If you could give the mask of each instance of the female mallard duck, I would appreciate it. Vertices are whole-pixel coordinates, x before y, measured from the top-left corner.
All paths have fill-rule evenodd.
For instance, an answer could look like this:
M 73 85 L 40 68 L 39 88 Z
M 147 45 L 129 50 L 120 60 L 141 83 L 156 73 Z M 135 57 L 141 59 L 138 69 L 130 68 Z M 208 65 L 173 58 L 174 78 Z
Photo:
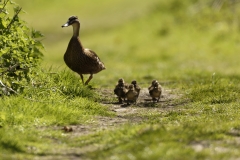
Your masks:
M 67 66 L 72 70 L 80 75 L 83 83 L 84 85 L 83 74 L 90 74 L 90 76 L 86 82 L 85 83 L 86 86 L 93 77 L 93 74 L 95 74 L 105 69 L 105 67 L 103 63 L 94 51 L 91 50 L 83 47 L 79 38 L 80 23 L 77 16 L 71 16 L 68 20 L 66 24 L 62 25 L 62 27 L 67 27 L 71 25 L 73 26 L 73 34 L 72 38 L 71 38 L 66 51 L 64 55 L 64 60 Z

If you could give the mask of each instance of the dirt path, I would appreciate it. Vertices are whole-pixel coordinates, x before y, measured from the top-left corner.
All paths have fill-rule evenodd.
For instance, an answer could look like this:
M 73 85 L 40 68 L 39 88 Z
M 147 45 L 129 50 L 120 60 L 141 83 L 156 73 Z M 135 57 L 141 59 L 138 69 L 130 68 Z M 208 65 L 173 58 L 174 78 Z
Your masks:
M 159 102 L 152 102 L 147 88 L 142 88 L 136 105 L 134 104 L 127 105 L 126 103 L 122 104 L 119 104 L 118 101 L 117 97 L 113 94 L 113 90 L 107 89 L 103 89 L 99 90 L 99 93 L 103 96 L 107 97 L 102 102 L 102 104 L 109 107 L 109 109 L 116 113 L 117 116 L 113 117 L 104 117 L 100 116 L 96 117 L 96 121 L 90 124 L 83 124 L 68 126 L 73 129 L 72 135 L 75 136 L 79 136 L 88 134 L 93 133 L 97 131 L 113 128 L 126 123 L 130 123 L 135 124 L 140 122 L 144 120 L 140 115 L 140 113 L 151 112 L 163 112 L 167 110 L 172 110 L 177 105 L 172 101 L 180 97 L 180 95 L 175 94 L 174 91 L 165 89 L 164 88 L 163 93 Z
M 95 133 L 98 131 L 107 130 L 113 129 L 127 123 L 136 124 L 144 121 L 144 117 L 140 113 L 152 112 L 156 113 L 157 112 L 164 112 L 175 109 L 177 104 L 174 100 L 179 98 L 181 95 L 176 94 L 176 92 L 172 90 L 164 89 L 161 97 L 160 102 L 152 102 L 148 92 L 148 88 L 142 88 L 136 105 L 131 104 L 131 105 L 117 103 L 118 100 L 111 89 L 102 89 L 98 90 L 99 94 L 106 97 L 101 103 L 104 105 L 109 107 L 109 109 L 116 113 L 117 116 L 113 117 L 106 117 L 98 116 L 93 123 L 86 124 L 82 124 L 66 126 L 72 128 L 72 131 L 68 133 L 63 130 L 63 134 L 71 138 L 82 136 Z M 71 148 L 67 147 L 63 149 L 55 149 L 51 151 L 44 156 L 39 157 L 35 157 L 35 159 L 77 159 L 83 159 L 84 155 L 87 153 L 97 149 L 96 146 L 91 145 L 78 148 Z M 64 128 L 57 126 L 53 128 L 57 130 Z M 59 154 L 53 154 L 53 152 Z
M 152 101 L 147 88 L 142 88 L 139 97 L 137 101 L 137 104 L 133 104 L 127 105 L 126 103 L 120 104 L 118 102 L 117 96 L 113 94 L 113 90 L 109 89 L 105 89 L 100 91 L 102 95 L 106 96 L 107 98 L 112 100 L 108 101 L 103 101 L 102 104 L 107 106 L 114 112 L 116 112 L 117 117 L 97 117 L 98 122 L 97 124 L 97 128 L 101 130 L 102 129 L 106 129 L 110 127 L 114 127 L 127 123 L 138 123 L 144 120 L 142 116 L 141 118 L 141 113 L 152 112 L 163 112 L 167 110 L 171 110 L 175 108 L 176 104 L 173 101 L 181 96 L 176 94 L 174 94 L 174 90 L 163 89 L 163 93 L 161 97 L 160 102 L 152 102 Z

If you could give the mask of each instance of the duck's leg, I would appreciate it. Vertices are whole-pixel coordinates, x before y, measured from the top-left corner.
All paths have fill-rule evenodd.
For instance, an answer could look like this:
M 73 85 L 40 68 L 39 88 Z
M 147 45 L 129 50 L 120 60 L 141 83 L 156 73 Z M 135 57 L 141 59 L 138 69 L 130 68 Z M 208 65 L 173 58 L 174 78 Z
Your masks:
M 93 74 L 90 74 L 90 76 L 86 82 L 85 81 L 85 85 L 89 85 L 88 84 L 93 77 Z
M 83 84 L 84 84 L 84 79 L 82 74 L 80 74 L 81 79 Z
M 118 97 L 119 103 L 122 103 L 122 98 L 120 97 Z
M 137 104 L 137 100 L 135 100 L 134 102 L 135 106 Z
M 153 103 L 154 102 L 157 100 L 154 96 L 152 99 Z

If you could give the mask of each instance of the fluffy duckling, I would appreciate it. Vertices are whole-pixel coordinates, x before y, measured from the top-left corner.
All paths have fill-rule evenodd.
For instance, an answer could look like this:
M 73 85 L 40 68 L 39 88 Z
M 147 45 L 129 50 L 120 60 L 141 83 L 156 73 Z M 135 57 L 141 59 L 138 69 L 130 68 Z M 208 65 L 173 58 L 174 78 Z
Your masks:
M 130 83 L 134 85 L 135 92 L 136 90 L 138 93 L 138 97 L 141 89 L 139 85 L 138 85 L 136 80 L 134 80 Z
M 114 93 L 115 94 L 117 95 L 119 102 L 120 103 L 122 103 L 122 99 L 124 99 L 125 101 L 127 90 L 128 92 L 127 88 L 128 88 L 127 84 L 125 84 L 125 82 L 123 78 L 121 78 L 118 80 L 118 84 L 115 86 Z
M 135 85 L 131 84 L 129 85 L 129 89 L 127 93 L 126 92 L 127 103 L 128 105 L 130 101 L 134 102 L 136 104 L 137 99 L 139 94 L 134 88 L 134 86 Z
M 156 101 L 159 102 L 161 94 L 162 94 L 162 88 L 160 84 L 156 81 L 153 81 L 152 85 L 153 86 L 149 87 L 149 93 L 152 98 L 153 102 L 154 101 L 158 100 Z

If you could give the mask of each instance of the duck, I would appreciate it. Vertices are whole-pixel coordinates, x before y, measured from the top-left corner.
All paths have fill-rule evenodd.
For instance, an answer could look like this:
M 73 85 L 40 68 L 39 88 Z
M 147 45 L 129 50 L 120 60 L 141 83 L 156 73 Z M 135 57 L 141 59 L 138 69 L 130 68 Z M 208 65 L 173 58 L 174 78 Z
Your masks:
M 148 90 L 149 88 L 149 93 L 152 98 L 152 101 L 156 101 L 159 102 L 162 92 L 162 87 L 159 83 L 159 82 L 155 80 L 156 81 L 152 81 L 152 86 L 149 87 Z
M 93 50 L 86 48 L 84 48 L 80 40 L 79 36 L 80 26 L 80 22 L 77 16 L 70 16 L 66 23 L 62 25 L 62 29 L 64 27 L 72 26 L 73 28 L 73 35 L 69 42 L 68 46 L 64 55 L 64 60 L 67 66 L 73 71 L 79 74 L 84 85 L 88 85 L 88 84 L 93 77 L 93 74 L 95 74 L 105 69 L 106 69 L 104 64 Z M 84 79 L 83 74 L 90 74 L 89 78 L 84 83 Z
M 128 89 L 129 89 L 126 94 L 127 104 L 130 104 L 130 102 L 134 102 L 136 105 L 139 93 L 135 90 L 135 89 L 133 84 L 130 84 Z
M 136 80 L 134 80 L 130 83 L 133 84 L 134 88 L 138 93 L 138 97 L 140 93 L 140 91 L 141 89 L 139 85 L 138 85 Z
M 117 83 L 117 84 L 114 89 L 114 94 L 117 95 L 119 102 L 120 103 L 122 103 L 124 99 L 124 101 L 125 101 L 127 90 L 128 92 L 128 86 L 125 82 L 123 78 L 120 78 Z

